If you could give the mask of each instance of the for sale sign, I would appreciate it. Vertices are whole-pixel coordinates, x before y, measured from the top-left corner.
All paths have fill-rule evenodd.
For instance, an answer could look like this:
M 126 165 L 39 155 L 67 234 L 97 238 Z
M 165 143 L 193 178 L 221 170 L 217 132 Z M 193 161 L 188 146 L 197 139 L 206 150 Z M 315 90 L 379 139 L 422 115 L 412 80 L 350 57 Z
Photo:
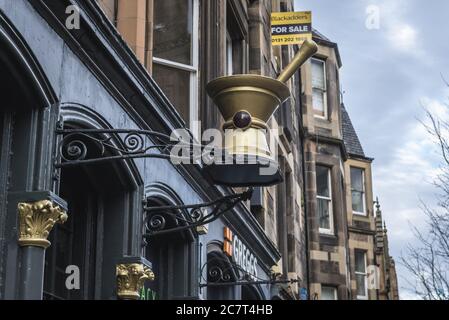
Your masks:
M 271 17 L 272 39 L 272 45 L 279 45 L 300 44 L 307 39 L 312 39 L 312 14 L 310 10 L 305 12 L 284 12 L 272 13 Z

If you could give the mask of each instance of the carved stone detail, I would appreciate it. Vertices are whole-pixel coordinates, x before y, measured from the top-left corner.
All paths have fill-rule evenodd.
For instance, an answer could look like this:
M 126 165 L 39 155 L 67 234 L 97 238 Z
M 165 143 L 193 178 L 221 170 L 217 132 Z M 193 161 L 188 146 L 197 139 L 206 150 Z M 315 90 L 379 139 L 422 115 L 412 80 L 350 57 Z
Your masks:
M 140 297 L 140 293 L 144 283 L 146 280 L 153 281 L 155 277 L 154 274 L 150 268 L 142 264 L 138 263 L 132 263 L 130 264 L 118 264 L 116 268 L 117 284 L 117 295 L 119 299 L 138 300 Z
M 55 223 L 64 223 L 68 217 L 66 211 L 48 200 L 43 200 L 38 202 L 28 203 L 18 203 L 19 221 L 19 239 L 18 241 L 20 246 L 34 246 L 46 248 L 50 245 L 50 241 L 46 240 Z

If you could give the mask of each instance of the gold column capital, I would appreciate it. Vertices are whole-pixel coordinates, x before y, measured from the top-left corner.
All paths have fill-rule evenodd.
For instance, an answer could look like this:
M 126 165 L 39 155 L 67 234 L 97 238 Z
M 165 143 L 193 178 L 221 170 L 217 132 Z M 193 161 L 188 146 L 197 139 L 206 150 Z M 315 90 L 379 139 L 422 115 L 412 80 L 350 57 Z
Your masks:
M 53 203 L 51 200 L 43 200 L 31 203 L 26 203 L 22 202 L 18 204 L 19 220 L 19 239 L 18 241 L 20 246 L 34 246 L 46 248 L 51 244 L 47 239 L 47 238 L 55 223 L 64 223 L 68 217 L 66 211 Z
M 139 300 L 140 296 L 140 293 L 144 283 L 147 280 L 153 281 L 155 277 L 153 271 L 147 266 L 142 263 L 131 263 L 127 264 L 118 264 L 116 268 L 117 286 L 117 295 L 119 299 Z

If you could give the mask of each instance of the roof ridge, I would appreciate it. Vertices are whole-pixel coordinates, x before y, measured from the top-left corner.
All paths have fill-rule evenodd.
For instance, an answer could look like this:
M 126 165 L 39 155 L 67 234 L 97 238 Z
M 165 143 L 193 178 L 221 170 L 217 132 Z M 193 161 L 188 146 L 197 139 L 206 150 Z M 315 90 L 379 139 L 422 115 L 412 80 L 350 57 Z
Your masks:
M 319 31 L 317 29 L 313 28 L 312 29 L 312 33 L 316 36 L 322 39 L 327 41 L 332 42 L 331 40 Z

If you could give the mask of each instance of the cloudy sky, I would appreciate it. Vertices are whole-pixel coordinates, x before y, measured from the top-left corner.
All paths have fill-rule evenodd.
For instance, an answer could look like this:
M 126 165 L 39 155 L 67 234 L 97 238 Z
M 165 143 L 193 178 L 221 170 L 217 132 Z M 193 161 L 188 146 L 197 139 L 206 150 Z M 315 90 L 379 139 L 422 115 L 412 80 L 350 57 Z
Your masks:
M 435 189 L 431 184 L 432 178 L 437 174 L 440 163 L 437 149 L 420 121 L 425 119 L 423 105 L 442 116 L 446 114 L 444 103 L 449 102 L 449 91 L 444 85 L 440 74 L 445 74 L 449 79 L 449 43 L 448 39 L 449 25 L 449 0 L 415 0 L 296 0 L 296 11 L 313 10 L 313 23 L 315 28 L 338 44 L 343 63 L 341 75 L 345 103 L 367 155 L 376 158 L 373 167 L 375 197 L 379 196 L 389 232 L 391 252 L 397 261 L 406 244 L 414 240 L 409 227 L 410 223 L 419 226 L 424 224 L 420 203 L 420 199 L 432 205 L 436 204 Z M 400 275 L 401 294 L 404 299 L 414 296 L 406 288 L 407 282 Z M 398 264 L 398 273 L 407 276 L 402 267 Z M 379 23 L 372 19 L 379 12 Z

